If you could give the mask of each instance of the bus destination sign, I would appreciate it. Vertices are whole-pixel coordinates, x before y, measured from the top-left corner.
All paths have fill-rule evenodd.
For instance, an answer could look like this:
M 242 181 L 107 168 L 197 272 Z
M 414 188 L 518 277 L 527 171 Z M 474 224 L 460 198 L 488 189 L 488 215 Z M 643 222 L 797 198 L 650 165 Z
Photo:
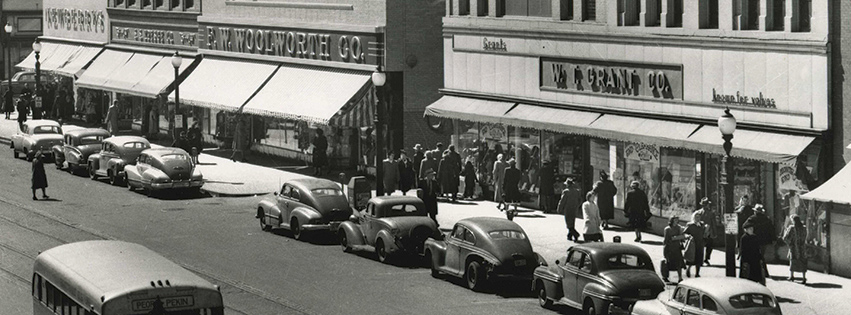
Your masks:
M 132 305 L 132 309 L 134 312 L 145 311 L 149 311 L 153 309 L 158 300 L 162 303 L 162 307 L 166 309 L 186 307 L 190 307 L 194 305 L 194 300 L 193 296 L 179 296 L 177 297 L 165 297 L 161 298 L 149 299 L 135 300 L 131 301 Z

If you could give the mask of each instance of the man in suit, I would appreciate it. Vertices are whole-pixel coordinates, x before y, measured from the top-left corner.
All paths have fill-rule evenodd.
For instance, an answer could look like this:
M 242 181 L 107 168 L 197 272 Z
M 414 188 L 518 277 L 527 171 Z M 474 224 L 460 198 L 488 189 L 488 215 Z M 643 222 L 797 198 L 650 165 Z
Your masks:
M 429 216 L 437 223 L 436 216 L 438 212 L 437 197 L 441 194 L 440 185 L 435 179 L 436 172 L 433 169 L 429 168 L 424 171 L 425 177 L 424 179 L 420 181 L 419 186 L 422 191 L 422 195 L 421 198 L 424 203 Z

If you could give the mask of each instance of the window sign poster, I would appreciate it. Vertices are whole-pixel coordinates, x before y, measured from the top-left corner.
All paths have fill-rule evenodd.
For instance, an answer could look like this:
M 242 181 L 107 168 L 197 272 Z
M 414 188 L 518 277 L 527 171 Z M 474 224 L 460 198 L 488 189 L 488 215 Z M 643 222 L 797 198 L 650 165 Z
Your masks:
M 738 234 L 738 215 L 734 213 L 724 213 L 725 233 L 734 235 Z

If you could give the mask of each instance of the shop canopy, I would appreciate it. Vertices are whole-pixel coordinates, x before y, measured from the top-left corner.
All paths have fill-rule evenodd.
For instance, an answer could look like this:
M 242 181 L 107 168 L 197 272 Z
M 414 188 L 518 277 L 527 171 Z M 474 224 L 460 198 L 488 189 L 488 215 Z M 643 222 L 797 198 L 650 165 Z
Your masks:
M 81 69 L 93 59 L 102 49 L 101 47 L 49 42 L 42 42 L 42 49 L 39 55 L 40 70 L 50 73 L 55 73 L 68 76 L 74 76 L 79 75 Z M 25 59 L 15 66 L 30 71 L 35 71 L 35 52 L 31 52 Z
M 174 69 L 171 63 L 171 56 L 133 52 L 123 52 L 108 49 L 93 62 L 77 82 L 78 86 L 150 98 L 155 98 L 159 94 L 165 91 L 167 87 L 173 84 L 174 78 Z M 178 71 L 182 72 L 191 64 L 191 60 L 182 64 Z M 126 60 L 122 65 L 119 60 Z M 110 58 L 117 58 L 117 60 L 109 59 Z
M 93 89 L 101 89 L 113 72 L 120 68 L 133 56 L 133 52 L 125 52 L 107 49 L 98 56 L 81 75 L 76 82 L 76 86 Z
M 275 64 L 255 62 L 247 62 L 204 57 L 198 65 L 179 85 L 180 102 L 190 105 L 228 111 L 238 111 L 262 86 L 280 65 Z M 173 90 L 169 96 L 170 101 L 175 101 L 175 94 Z
M 490 123 L 502 123 L 507 125 L 553 131 L 562 133 L 577 134 L 607 139 L 649 144 L 663 147 L 680 148 L 721 155 L 725 154 L 720 131 L 714 126 L 611 114 L 606 114 L 543 106 L 484 100 L 466 97 L 445 96 L 426 108 L 425 115 L 444 118 Z M 810 136 L 803 136 L 739 129 L 734 133 L 732 156 L 775 163 L 785 163 L 793 161 L 816 139 Z
M 281 65 L 268 81 L 243 107 L 242 112 L 264 116 L 296 120 L 328 125 L 336 117 L 346 116 L 353 108 L 371 105 L 361 101 L 371 88 L 370 72 L 337 69 L 329 70 L 317 68 L 291 65 Z M 345 122 L 347 119 L 339 119 L 334 122 Z
M 847 165 L 827 181 L 817 188 L 805 194 L 801 195 L 800 199 L 851 205 L 851 178 L 851 164 L 847 164 Z

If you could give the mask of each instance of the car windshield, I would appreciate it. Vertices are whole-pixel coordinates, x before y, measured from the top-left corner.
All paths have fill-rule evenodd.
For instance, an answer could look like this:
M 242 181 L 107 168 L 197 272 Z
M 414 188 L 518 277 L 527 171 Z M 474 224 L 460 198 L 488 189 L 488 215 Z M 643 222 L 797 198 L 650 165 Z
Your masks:
M 489 232 L 490 237 L 495 240 L 500 239 L 516 239 L 523 240 L 527 238 L 524 232 L 515 230 L 498 230 Z
M 737 309 L 758 308 L 774 308 L 776 305 L 776 303 L 772 297 L 765 294 L 755 293 L 748 293 L 732 296 L 729 300 L 732 307 Z
M 61 129 L 57 126 L 38 126 L 33 129 L 33 134 L 61 134 Z
M 614 254 L 610 255 L 607 259 L 607 268 L 605 268 L 609 270 L 622 269 L 652 269 L 652 263 L 649 258 L 631 254 L 623 253 L 618 254 Z
M 80 145 L 97 144 L 101 143 L 103 138 L 102 136 L 85 136 L 80 138 Z
M 128 142 L 123 144 L 123 147 L 128 148 L 133 148 L 144 149 L 149 148 L 149 145 L 147 143 L 141 142 Z
M 164 154 L 166 155 L 162 155 L 161 157 L 164 161 L 177 160 L 188 160 L 188 156 L 187 156 L 183 154 Z
M 416 216 L 420 214 L 416 205 L 410 204 L 395 204 L 397 205 L 392 205 L 386 213 L 385 217 L 413 216 Z
M 310 191 L 316 196 L 342 196 L 343 192 L 339 189 L 333 188 L 317 188 Z

